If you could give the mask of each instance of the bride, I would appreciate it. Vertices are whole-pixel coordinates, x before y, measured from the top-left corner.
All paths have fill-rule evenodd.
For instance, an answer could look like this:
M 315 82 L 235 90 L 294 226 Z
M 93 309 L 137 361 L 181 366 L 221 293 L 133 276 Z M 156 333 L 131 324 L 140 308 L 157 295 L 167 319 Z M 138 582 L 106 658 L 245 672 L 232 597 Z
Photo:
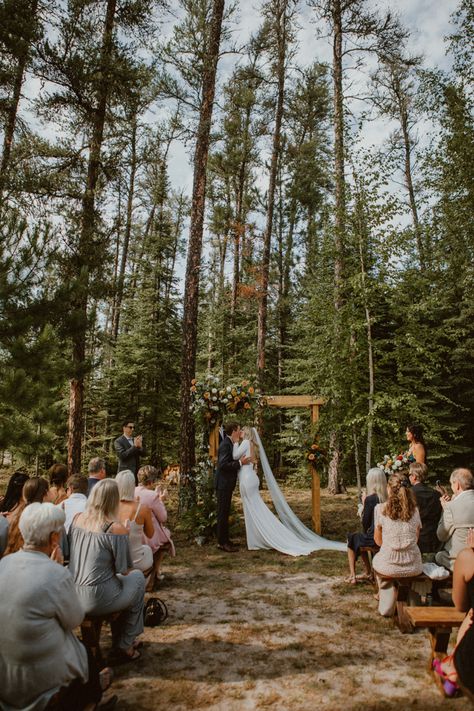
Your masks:
M 347 545 L 325 539 L 314 533 L 303 524 L 290 508 L 277 484 L 270 467 L 258 433 L 255 428 L 244 427 L 242 431 L 243 439 L 240 444 L 234 443 L 233 458 L 237 460 L 244 456 L 251 457 L 253 462 L 260 459 L 265 477 L 278 517 L 266 506 L 259 492 L 259 479 L 252 463 L 241 466 L 238 476 L 240 491 L 244 512 L 248 550 L 267 549 L 274 549 L 291 556 L 307 555 L 319 549 L 346 551 Z

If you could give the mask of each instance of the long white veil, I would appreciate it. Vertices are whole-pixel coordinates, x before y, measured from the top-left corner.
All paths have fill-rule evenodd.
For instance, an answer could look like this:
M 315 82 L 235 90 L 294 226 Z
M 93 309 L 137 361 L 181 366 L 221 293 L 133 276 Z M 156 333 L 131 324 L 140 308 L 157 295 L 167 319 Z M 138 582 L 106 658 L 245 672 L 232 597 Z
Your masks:
M 264 475 L 271 497 L 279 518 L 286 528 L 290 530 L 303 542 L 313 544 L 314 550 L 319 549 L 334 550 L 347 552 L 347 544 L 326 539 L 318 535 L 305 526 L 292 510 L 288 504 L 275 479 L 270 466 L 262 443 L 260 437 L 256 428 L 252 428 L 259 448 L 259 455 Z

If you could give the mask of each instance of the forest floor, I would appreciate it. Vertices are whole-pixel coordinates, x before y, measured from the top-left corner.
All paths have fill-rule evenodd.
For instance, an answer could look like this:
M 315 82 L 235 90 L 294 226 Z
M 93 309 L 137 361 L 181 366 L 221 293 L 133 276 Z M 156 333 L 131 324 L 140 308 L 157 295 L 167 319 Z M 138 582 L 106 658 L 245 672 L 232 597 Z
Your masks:
M 166 579 L 156 594 L 168 604 L 169 618 L 163 626 L 145 629 L 142 659 L 136 664 L 118 669 L 113 691 L 120 696 L 119 709 L 172 710 L 249 711 L 255 709 L 278 711 L 350 710 L 370 711 L 402 709 L 465 711 L 473 706 L 465 699 L 443 700 L 426 669 L 430 646 L 426 631 L 403 636 L 390 620 L 379 617 L 370 584 L 351 586 L 343 582 L 347 574 L 346 555 L 336 552 L 322 552 L 296 559 L 271 551 L 248 551 L 245 546 L 244 522 L 239 497 L 235 495 L 235 540 L 240 546 L 239 552 L 231 554 L 220 552 L 213 543 L 200 547 L 176 533 L 177 557 L 164 560 Z M 322 494 L 322 527 L 324 536 L 343 541 L 348 530 L 358 530 L 355 492 L 333 498 Z M 295 512 L 309 526 L 311 513 L 311 492 L 286 488 L 284 493 Z M 170 505 L 172 529 L 175 507 L 172 495 Z
M 189 711 L 202 708 L 211 711 L 250 711 L 256 709 L 279 711 L 343 711 L 390 711 L 404 709 L 462 711 L 473 708 L 466 699 L 443 700 L 426 669 L 430 641 L 425 631 L 403 636 L 391 621 L 378 616 L 372 586 L 362 583 L 355 586 L 346 585 L 347 561 L 344 553 L 322 552 L 296 559 L 271 551 L 247 551 L 245 544 L 245 530 L 239 496 L 235 494 L 234 540 L 241 546 L 238 553 L 226 554 L 210 543 L 200 547 L 175 530 L 177 489 L 172 490 L 168 508 L 178 556 L 165 559 L 163 568 L 166 578 L 155 594 L 166 602 L 170 617 L 161 627 L 145 628 L 142 656 L 139 662 L 117 668 L 112 690 L 119 696 L 118 711 Z M 324 536 L 343 541 L 347 531 L 358 530 L 355 492 L 332 498 L 322 491 L 322 528 Z M 282 487 L 295 513 L 309 526 L 311 514 L 311 495 L 309 491 Z M 103 634 L 105 652 L 111 640 L 106 628 Z

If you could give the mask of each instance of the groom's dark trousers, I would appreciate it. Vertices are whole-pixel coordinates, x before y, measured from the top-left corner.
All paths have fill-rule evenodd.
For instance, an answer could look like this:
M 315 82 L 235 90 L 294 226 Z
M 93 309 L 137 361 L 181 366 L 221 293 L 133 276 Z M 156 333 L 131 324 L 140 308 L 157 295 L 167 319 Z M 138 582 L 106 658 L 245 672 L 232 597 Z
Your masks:
M 229 544 L 229 518 L 232 496 L 237 480 L 237 474 L 240 468 L 240 462 L 234 460 L 232 455 L 233 451 L 233 441 L 226 435 L 219 446 L 216 476 L 217 516 L 217 538 L 219 546 Z

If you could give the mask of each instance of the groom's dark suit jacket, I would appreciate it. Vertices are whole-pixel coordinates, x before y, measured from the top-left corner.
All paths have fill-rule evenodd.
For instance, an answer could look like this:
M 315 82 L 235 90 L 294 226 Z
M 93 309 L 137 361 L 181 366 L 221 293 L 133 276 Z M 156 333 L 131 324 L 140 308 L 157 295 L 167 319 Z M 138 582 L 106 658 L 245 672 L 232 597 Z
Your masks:
M 226 435 L 219 446 L 218 453 L 218 459 L 216 473 L 216 490 L 224 490 L 233 491 L 236 485 L 237 475 L 240 468 L 240 462 L 233 459 L 233 444 L 231 439 Z

